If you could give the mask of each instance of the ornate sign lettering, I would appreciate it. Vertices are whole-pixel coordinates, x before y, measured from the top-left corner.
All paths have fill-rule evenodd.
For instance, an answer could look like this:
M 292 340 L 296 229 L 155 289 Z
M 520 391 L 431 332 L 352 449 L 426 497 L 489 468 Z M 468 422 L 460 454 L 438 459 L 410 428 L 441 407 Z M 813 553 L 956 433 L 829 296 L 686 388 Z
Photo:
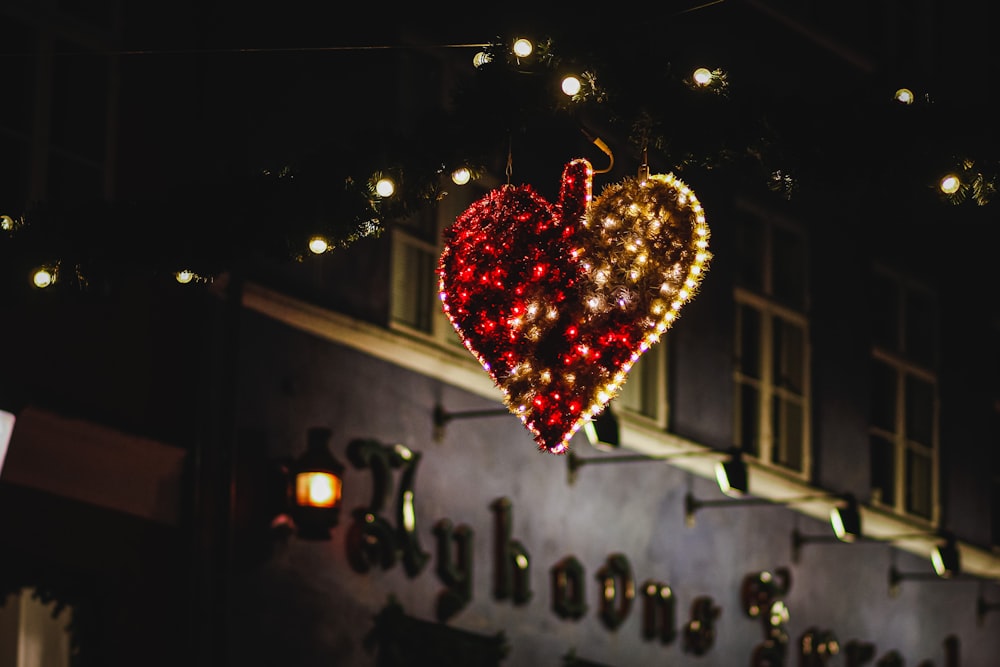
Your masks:
M 373 479 L 371 502 L 367 507 L 359 507 L 352 511 L 353 521 L 348 530 L 346 544 L 350 564 L 357 572 L 366 573 L 374 564 L 388 570 L 401 558 L 408 577 L 415 577 L 423 568 L 431 556 L 420 547 L 413 505 L 413 482 L 421 455 L 401 445 L 386 445 L 368 438 L 350 441 L 347 450 L 348 459 L 356 469 L 370 469 Z M 403 468 L 396 506 L 396 529 L 380 515 L 392 493 L 392 469 Z
M 600 588 L 600 599 L 599 612 L 602 623 L 611 630 L 617 629 L 629 614 L 635 595 L 635 588 L 631 565 L 624 554 L 613 554 L 608 557 L 605 563 L 598 571 L 596 575 Z
M 454 530 L 449 519 L 442 519 L 434 527 L 434 533 L 437 539 L 437 565 L 436 570 L 439 578 L 447 587 L 438 597 L 436 610 L 438 620 L 444 622 L 451 618 L 468 604 L 472 596 L 473 550 L 473 529 L 463 524 Z
M 495 538 L 494 599 L 499 600 L 511 599 L 515 605 L 523 605 L 530 601 L 533 595 L 530 586 L 530 557 L 523 544 L 511 538 L 512 526 L 512 516 L 511 501 L 504 497 L 494 501 L 490 506 L 495 515 Z

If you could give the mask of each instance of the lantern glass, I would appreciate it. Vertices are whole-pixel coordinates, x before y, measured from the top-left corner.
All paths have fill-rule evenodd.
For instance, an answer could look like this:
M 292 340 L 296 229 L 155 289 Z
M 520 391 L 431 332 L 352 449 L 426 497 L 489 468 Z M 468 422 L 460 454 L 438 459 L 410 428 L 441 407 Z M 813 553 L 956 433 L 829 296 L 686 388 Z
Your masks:
M 339 505 L 341 497 L 341 479 L 332 473 L 324 471 L 304 471 L 296 475 L 296 504 L 301 507 L 331 508 Z

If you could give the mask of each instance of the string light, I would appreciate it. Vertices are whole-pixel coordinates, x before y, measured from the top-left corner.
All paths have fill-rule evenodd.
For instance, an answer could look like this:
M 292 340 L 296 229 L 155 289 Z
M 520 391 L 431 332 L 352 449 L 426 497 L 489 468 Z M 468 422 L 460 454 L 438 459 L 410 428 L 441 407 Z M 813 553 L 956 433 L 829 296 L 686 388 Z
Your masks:
M 380 177 L 375 184 L 375 190 L 378 195 L 383 198 L 391 197 L 395 192 L 395 184 L 392 179 L 385 177 Z
M 525 38 L 519 38 L 514 41 L 512 49 L 513 54 L 519 58 L 526 58 L 531 55 L 534 49 L 533 43 L 529 40 Z
M 712 80 L 712 73 L 708 68 L 701 67 L 694 70 L 692 78 L 696 85 L 701 86 L 706 86 L 710 84 Z
M 309 241 L 308 246 L 310 251 L 314 254 L 319 255 L 325 253 L 330 247 L 327 239 L 321 236 L 313 236 Z
M 942 192 L 946 194 L 953 194 L 958 191 L 961 185 L 961 179 L 956 175 L 952 174 L 948 174 L 940 180 L 939 187 Z
M 909 105 L 913 103 L 915 99 L 913 92 L 907 88 L 899 88 L 894 95 L 894 99 L 898 102 L 905 105 Z
M 35 269 L 32 275 L 32 282 L 34 286 L 40 289 L 46 288 L 54 284 L 57 279 L 57 271 L 54 267 L 44 266 Z
M 12 217 L 8 215 L 0 215 L 0 230 L 5 231 L 12 231 L 14 228 L 14 221 Z
M 190 270 L 185 269 L 175 272 L 175 279 L 178 283 L 183 284 L 189 284 L 193 280 L 195 276 L 194 272 Z
M 471 179 L 471 172 L 468 168 L 463 166 L 456 169 L 452 172 L 451 177 L 452 181 L 457 185 L 466 185 Z
M 563 78 L 561 84 L 561 89 L 566 95 L 571 97 L 577 95 L 580 91 L 582 87 L 580 79 L 574 75 L 568 75 Z

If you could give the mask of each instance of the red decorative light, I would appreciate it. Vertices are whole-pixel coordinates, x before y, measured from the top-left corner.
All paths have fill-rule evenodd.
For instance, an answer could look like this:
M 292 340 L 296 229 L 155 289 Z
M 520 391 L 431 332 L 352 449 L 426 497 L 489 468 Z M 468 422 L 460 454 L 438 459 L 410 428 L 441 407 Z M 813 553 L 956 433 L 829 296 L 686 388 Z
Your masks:
M 695 194 L 671 175 L 629 179 L 608 187 L 592 202 L 592 166 L 581 158 L 565 165 L 558 202 L 552 205 L 527 185 L 506 185 L 492 191 L 466 209 L 446 231 L 438 269 L 442 305 L 457 332 L 503 392 L 505 403 L 532 433 L 540 449 L 564 454 L 571 436 L 618 394 L 633 364 L 676 320 L 680 307 L 692 297 L 708 264 L 708 228 Z

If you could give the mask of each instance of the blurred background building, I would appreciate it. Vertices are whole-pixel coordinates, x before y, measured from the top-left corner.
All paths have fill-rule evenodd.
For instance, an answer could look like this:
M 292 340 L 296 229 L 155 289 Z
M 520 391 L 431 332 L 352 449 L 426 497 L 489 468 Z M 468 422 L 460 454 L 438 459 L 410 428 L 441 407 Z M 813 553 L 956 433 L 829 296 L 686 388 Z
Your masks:
M 2 100 L 0 107 L 0 411 L 0 665 L 617 665 L 993 665 L 1000 650 L 1000 459 L 1000 304 L 995 264 L 1000 148 L 988 92 L 1000 64 L 990 36 L 998 13 L 989 3 L 721 1 L 579 11 L 413 7 L 248 8 L 235 3 L 7 2 L 0 9 Z M 651 173 L 675 173 L 699 195 L 711 230 L 711 270 L 671 331 L 641 359 L 607 412 L 616 418 L 615 438 L 593 446 L 580 431 L 566 456 L 541 452 L 442 312 L 435 269 L 445 229 L 471 204 L 505 183 L 528 183 L 554 202 L 564 164 L 582 156 L 595 165 L 594 192 L 636 175 L 645 154 Z M 342 486 L 338 521 L 295 509 L 288 488 L 306 450 L 332 454 Z M 714 472 L 736 450 L 747 466 L 749 489 L 730 506 Z M 827 519 L 833 509 L 861 518 L 854 541 L 838 540 Z M 583 76 L 582 92 L 566 97 L 557 84 L 569 70 Z M 509 54 L 518 35 L 535 41 L 531 57 Z M 373 190 L 382 175 L 397 181 L 393 196 Z M 472 179 L 461 186 L 450 175 L 465 165 Z M 307 247 L 316 235 L 329 244 L 317 254 Z

